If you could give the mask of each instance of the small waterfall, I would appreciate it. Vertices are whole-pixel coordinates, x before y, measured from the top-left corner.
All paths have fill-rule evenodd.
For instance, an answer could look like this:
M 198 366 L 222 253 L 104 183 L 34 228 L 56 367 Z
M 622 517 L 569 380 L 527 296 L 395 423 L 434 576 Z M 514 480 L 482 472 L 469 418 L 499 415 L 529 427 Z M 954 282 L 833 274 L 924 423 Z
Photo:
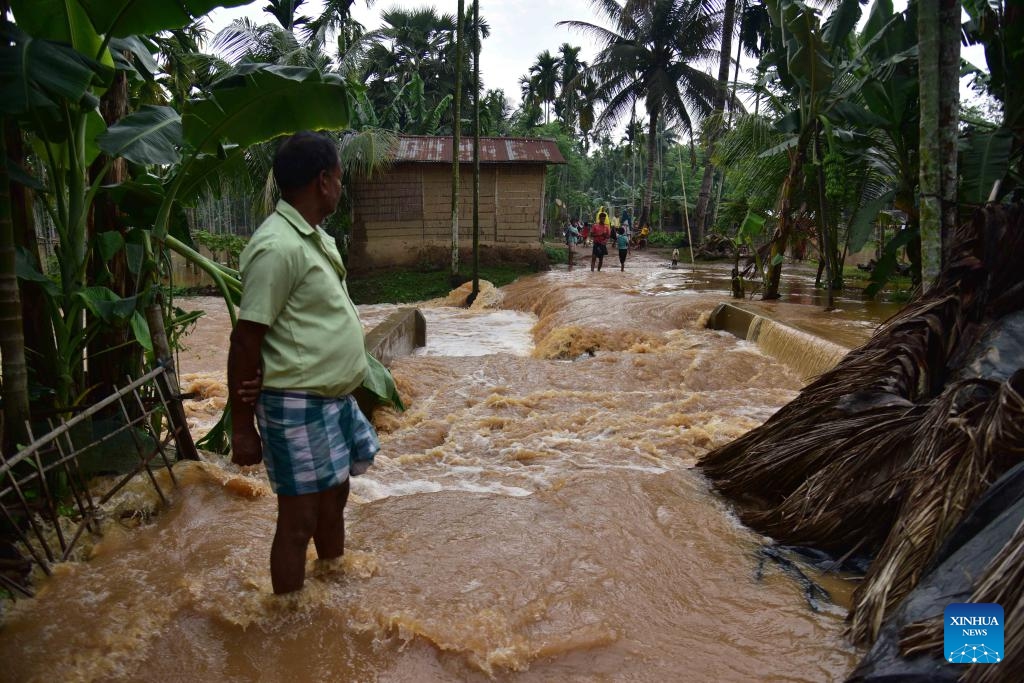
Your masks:
M 850 349 L 811 334 L 723 302 L 718 306 L 708 319 L 707 328 L 724 330 L 756 344 L 765 352 L 798 372 L 805 381 L 831 369 L 848 353 Z
M 757 315 L 747 331 L 746 339 L 756 343 L 762 350 L 795 370 L 806 380 L 821 374 L 831 369 L 849 352 L 847 348 L 802 331 Z

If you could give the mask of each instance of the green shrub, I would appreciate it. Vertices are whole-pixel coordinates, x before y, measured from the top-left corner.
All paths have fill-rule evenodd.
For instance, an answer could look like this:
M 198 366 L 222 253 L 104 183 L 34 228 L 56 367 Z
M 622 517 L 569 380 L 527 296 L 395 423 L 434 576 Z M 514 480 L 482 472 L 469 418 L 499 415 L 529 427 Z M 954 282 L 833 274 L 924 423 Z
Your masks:
M 544 250 L 548 259 L 551 264 L 568 264 L 568 249 L 564 247 L 559 247 L 548 244 L 544 244 Z
M 208 249 L 215 259 L 224 259 L 223 264 L 231 268 L 237 269 L 240 254 L 248 242 L 248 238 L 232 234 L 218 234 L 210 233 L 204 230 L 198 230 L 193 234 L 193 238 L 196 243 Z
M 683 247 L 686 242 L 682 233 L 672 233 L 655 231 L 648 234 L 648 245 L 660 247 Z

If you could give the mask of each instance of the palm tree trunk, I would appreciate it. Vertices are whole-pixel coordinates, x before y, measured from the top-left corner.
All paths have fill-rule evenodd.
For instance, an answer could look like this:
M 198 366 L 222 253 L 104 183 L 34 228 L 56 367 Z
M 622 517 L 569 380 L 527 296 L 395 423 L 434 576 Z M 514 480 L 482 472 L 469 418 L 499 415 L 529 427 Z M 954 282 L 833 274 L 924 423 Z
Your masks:
M 474 28 L 473 45 L 473 107 L 474 129 L 473 154 L 473 198 L 472 217 L 473 239 L 473 279 L 471 299 L 475 300 L 479 292 L 479 211 L 480 165 L 479 151 L 480 141 L 480 66 L 481 34 L 479 26 L 479 0 L 473 0 L 473 24 Z
M 947 265 L 947 255 L 944 248 L 950 241 L 959 223 L 958 206 L 958 153 L 959 99 L 961 12 L 961 0 L 943 0 L 940 14 L 941 40 L 939 61 L 941 97 L 939 107 L 939 121 L 940 159 L 942 178 L 942 208 L 940 254 L 940 269 Z
M 25 345 L 21 313 L 21 304 L 17 282 L 13 224 L 11 218 L 11 207 L 5 136 L 0 135 L 0 352 L 2 359 L 3 432 L 2 437 L 3 453 L 14 454 L 18 444 L 26 443 L 26 425 L 29 415 Z
M 827 298 L 825 310 L 830 312 L 834 307 L 834 292 L 833 288 L 835 267 L 833 263 L 834 249 L 831 238 L 831 230 L 824 172 L 821 138 L 821 123 L 816 121 L 815 140 L 817 163 L 816 175 L 819 201 L 818 224 L 820 240 L 819 251 L 826 278 Z
M 655 158 L 657 151 L 657 142 L 656 133 L 660 112 L 655 108 L 650 111 L 647 151 L 646 170 L 646 179 L 640 221 L 639 226 L 649 225 L 652 204 Z
M 451 261 L 450 275 L 453 286 L 458 276 L 459 264 L 459 201 L 460 169 L 461 115 L 462 86 L 464 41 L 463 34 L 464 0 L 458 0 L 456 23 L 456 80 L 453 101 L 452 179 L 451 190 L 451 222 L 452 226 L 451 241 Z
M 778 214 L 778 225 L 772 239 L 768 258 L 767 275 L 762 298 L 766 300 L 778 299 L 782 267 L 782 260 L 792 229 L 791 206 L 798 179 L 802 171 L 802 158 L 798 147 L 790 150 L 790 168 L 780 195 L 780 200 Z
M 105 396 L 113 392 L 126 376 L 137 376 L 142 364 L 141 346 L 136 345 L 127 346 L 129 338 L 129 327 L 102 325 L 100 331 L 88 347 L 88 383 L 99 396 Z M 113 256 L 109 263 L 100 263 L 98 255 L 94 254 L 90 284 L 105 284 L 119 296 L 126 297 L 134 292 L 124 250 Z M 128 94 L 126 73 L 118 70 L 112 85 L 101 97 L 100 110 L 108 127 L 128 115 Z M 89 237 L 91 241 L 98 234 L 110 231 L 120 232 L 118 206 L 100 194 L 93 202 Z M 127 179 L 127 164 L 122 158 L 111 163 L 103 182 L 108 185 L 117 184 Z M 106 155 L 100 155 L 90 168 L 90 181 L 95 181 L 107 161 Z M 113 277 L 109 283 L 97 281 L 97 277 L 104 277 L 108 268 Z
M 47 387 L 57 387 L 59 373 L 55 338 L 50 314 L 56 309 L 55 301 L 45 292 L 40 284 L 26 280 L 19 280 L 19 290 L 24 337 L 29 343 L 26 360 L 30 374 L 38 384 Z M 15 182 L 10 182 L 11 213 L 16 247 L 29 258 L 29 264 L 42 274 L 46 272 L 40 254 L 34 211 L 35 197 L 33 190 Z M 15 122 L 7 119 L 4 130 L 8 162 L 21 165 L 25 158 L 24 138 Z
M 716 139 L 720 133 L 728 91 L 728 73 L 731 55 L 731 45 L 733 28 L 735 21 L 735 0 L 727 0 L 724 7 L 722 29 L 722 38 L 715 106 L 715 123 L 708 132 L 704 172 L 700 192 L 698 196 L 694 226 L 695 239 L 699 245 L 702 240 L 709 212 L 710 198 L 714 169 L 712 161 Z
M 960 0 L 941 0 L 937 2 L 918 3 L 920 111 L 920 224 L 922 251 L 922 274 L 924 287 L 929 287 L 942 269 L 942 244 L 956 224 L 956 126 L 959 104 L 959 86 L 958 81 Z M 956 33 L 946 26 L 952 20 Z

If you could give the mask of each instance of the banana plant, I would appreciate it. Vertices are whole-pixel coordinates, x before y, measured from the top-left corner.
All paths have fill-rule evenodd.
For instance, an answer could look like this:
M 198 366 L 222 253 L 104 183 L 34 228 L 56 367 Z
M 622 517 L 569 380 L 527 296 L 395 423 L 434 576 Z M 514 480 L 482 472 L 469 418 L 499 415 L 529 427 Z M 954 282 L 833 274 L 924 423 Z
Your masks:
M 438 133 L 442 116 L 448 110 L 453 98 L 452 94 L 445 95 L 436 106 L 431 108 L 425 95 L 424 83 L 419 74 L 414 73 L 410 79 L 399 88 L 381 117 L 383 127 L 395 130 L 401 130 L 410 134 L 433 135 Z
M 991 96 L 1002 104 L 1003 118 L 997 129 L 970 135 L 960 161 L 961 169 L 960 202 L 977 205 L 992 199 L 1000 199 L 1024 184 L 1024 91 L 1019 76 L 1024 68 L 1024 51 L 1020 47 L 1024 42 L 1024 9 L 1019 2 L 1003 0 L 964 0 L 963 6 L 970 19 L 964 26 L 964 34 L 969 43 L 984 45 L 988 74 L 977 71 L 977 76 Z
M 225 166 L 237 161 L 246 146 L 303 128 L 340 128 L 348 122 L 348 99 L 342 79 L 307 69 L 248 64 L 241 66 L 217 82 L 210 95 L 187 103 L 183 116 L 170 107 L 146 106 L 108 128 L 97 110 L 99 98 L 115 72 L 109 48 L 110 41 L 182 26 L 215 7 L 245 5 L 245 0 L 13 0 L 12 7 L 17 23 L 2 26 L 4 48 L 0 53 L 0 113 L 16 120 L 22 129 L 29 132 L 45 168 L 46 207 L 58 232 L 59 282 L 50 280 L 52 323 L 60 348 L 61 377 L 56 402 L 66 408 L 83 396 L 83 351 L 92 332 L 84 322 L 84 311 L 91 310 L 102 324 L 131 324 L 139 343 L 145 344 L 148 333 L 143 316 L 135 315 L 146 306 L 157 279 L 156 263 L 164 247 L 176 248 L 216 277 L 227 296 L 232 289 L 221 268 L 187 249 L 187 244 L 172 234 L 180 226 L 180 204 L 212 182 Z M 101 188 L 106 168 L 90 177 L 89 167 L 102 150 L 107 156 L 106 166 L 119 157 L 154 172 L 131 182 L 160 201 L 153 216 L 128 216 L 136 231 L 131 240 L 105 235 L 103 245 L 89 245 L 86 238 L 90 208 Z M 137 294 L 122 301 L 112 291 L 91 286 L 87 279 L 89 252 L 107 256 L 122 248 L 140 275 Z M 20 276 L 30 279 L 46 277 L 19 262 Z M 0 273 L 9 281 L 15 273 Z
M 344 79 L 335 74 L 323 74 L 311 68 L 242 63 L 214 84 L 208 96 L 189 101 L 181 116 L 171 107 L 146 106 L 109 128 L 96 142 L 110 156 L 122 157 L 139 166 L 170 166 L 158 186 L 149 178 L 137 179 L 129 190 L 142 194 L 148 182 L 150 206 L 156 205 L 151 227 L 151 239 L 147 256 L 153 257 L 164 245 L 200 267 L 212 278 L 226 299 L 233 324 L 235 320 L 234 306 L 242 288 L 236 271 L 203 256 L 190 247 L 180 210 L 182 204 L 195 200 L 204 190 L 213 189 L 216 181 L 230 166 L 242 164 L 242 152 L 246 147 L 306 128 L 343 128 L 349 122 L 349 100 Z
M 837 176 L 844 164 L 843 143 L 853 142 L 857 135 L 885 122 L 864 106 L 861 90 L 866 73 L 865 58 L 870 48 L 885 37 L 889 27 L 880 15 L 872 15 L 859 36 L 855 30 L 862 13 L 858 0 L 840 0 L 827 20 L 822 23 L 815 8 L 800 0 L 767 0 L 765 4 L 772 22 L 771 41 L 773 48 L 762 60 L 761 68 L 773 67 L 781 85 L 795 106 L 775 124 L 784 137 L 776 146 L 762 153 L 763 158 L 785 153 L 790 166 L 777 201 L 776 215 L 778 223 L 771 242 L 764 298 L 777 298 L 782 266 L 782 257 L 794 227 L 792 214 L 801 195 L 814 201 L 821 242 L 821 250 L 830 290 L 841 278 L 843 255 L 849 244 L 850 224 L 847 220 L 845 235 L 839 232 L 837 217 L 843 207 L 829 206 L 830 198 L 834 204 L 848 193 L 839 191 L 844 179 Z M 888 15 L 892 16 L 891 3 L 879 3 L 888 6 Z

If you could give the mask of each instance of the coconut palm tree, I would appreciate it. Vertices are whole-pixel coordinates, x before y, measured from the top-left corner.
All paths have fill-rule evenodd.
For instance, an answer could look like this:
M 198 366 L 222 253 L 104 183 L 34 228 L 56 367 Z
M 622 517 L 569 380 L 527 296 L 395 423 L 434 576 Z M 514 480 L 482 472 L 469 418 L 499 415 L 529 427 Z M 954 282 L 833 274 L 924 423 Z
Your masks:
M 538 54 L 537 59 L 534 64 L 530 66 L 529 72 L 534 92 L 544 106 L 544 117 L 545 123 L 550 122 L 550 104 L 556 101 L 560 77 L 561 60 L 546 50 Z
M 736 0 L 726 0 L 722 14 L 721 45 L 719 60 L 718 85 L 714 105 L 717 116 L 712 121 L 722 122 L 727 98 L 727 84 L 729 67 L 731 62 L 731 49 L 736 10 Z M 696 213 L 693 228 L 693 240 L 700 244 L 707 219 L 714 168 L 712 160 L 715 142 L 721 131 L 719 126 L 711 126 L 707 131 L 707 152 L 703 177 L 696 208 Z
M 454 35 L 456 27 L 455 16 L 448 14 L 439 15 L 432 7 L 412 10 L 394 9 L 382 12 L 381 17 L 383 25 L 378 33 L 379 39 L 368 55 L 368 74 L 377 77 L 400 75 L 407 78 L 417 72 L 426 82 L 433 71 L 438 71 L 449 47 L 454 45 Z
M 564 42 L 559 48 L 560 75 L 559 80 L 560 91 L 558 104 L 556 104 L 556 113 L 561 112 L 561 118 L 567 129 L 571 131 L 576 128 L 579 108 L 578 93 L 578 77 L 587 64 L 579 59 L 580 47 L 576 47 Z
M 344 55 L 352 44 L 356 40 L 363 34 L 363 26 L 351 18 L 351 10 L 354 0 L 325 0 L 321 13 L 314 18 L 308 20 L 303 27 L 306 34 L 306 41 L 326 45 L 328 34 L 337 34 L 338 50 L 339 55 Z M 367 6 L 373 5 L 372 0 L 367 0 Z
M 627 113 L 635 102 L 644 101 L 650 130 L 657 131 L 663 118 L 668 125 L 676 123 L 691 133 L 696 123 L 712 111 L 717 82 L 700 67 L 718 56 L 718 40 L 721 28 L 720 22 L 702 0 L 652 0 L 648 2 L 628 2 L 622 5 L 612 0 L 592 0 L 594 7 L 613 25 L 611 29 L 588 22 L 572 20 L 558 23 L 581 31 L 597 40 L 601 47 L 600 52 L 584 73 L 597 82 L 597 97 L 607 102 L 597 121 L 598 126 L 610 125 Z M 656 152 L 656 135 L 649 138 L 645 188 L 639 223 L 649 222 Z
M 589 76 L 582 74 L 578 80 L 575 89 L 575 95 L 578 99 L 576 105 L 577 117 L 584 150 L 588 152 L 590 143 L 590 135 L 596 121 L 595 108 L 597 101 L 597 83 Z

